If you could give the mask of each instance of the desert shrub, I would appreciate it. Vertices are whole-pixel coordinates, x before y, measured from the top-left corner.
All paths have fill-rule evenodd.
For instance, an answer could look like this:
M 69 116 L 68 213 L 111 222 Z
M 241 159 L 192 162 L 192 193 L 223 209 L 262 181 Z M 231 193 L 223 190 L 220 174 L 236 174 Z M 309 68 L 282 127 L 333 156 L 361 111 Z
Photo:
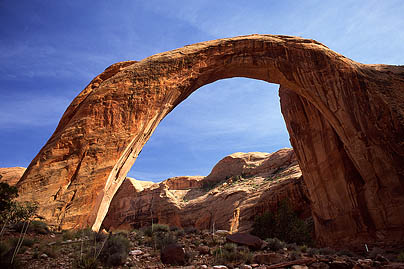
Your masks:
M 175 235 L 179 237 L 184 236 L 185 235 L 185 231 L 183 229 L 179 229 L 175 231 Z
M 227 180 L 227 178 L 224 180 L 222 180 L 218 182 L 217 181 L 213 181 L 203 180 L 202 185 L 202 189 L 207 192 L 208 191 L 214 188 L 219 185 L 226 180 Z
M 24 246 L 31 247 L 35 244 L 35 240 L 29 238 L 25 238 L 20 242 L 21 246 Z M 19 240 L 17 239 L 19 238 L 13 238 L 9 240 L 11 246 L 14 248 L 17 246 Z
M 319 254 L 319 250 L 315 248 L 309 248 L 307 251 L 308 256 L 313 257 L 314 255 L 318 255 Z
M 397 256 L 396 260 L 399 262 L 404 262 L 404 251 L 401 251 Z
M 41 221 L 35 220 L 30 223 L 30 225 L 28 231 L 39 234 L 49 234 L 50 232 L 50 230 L 47 224 Z
M 253 229 L 252 234 L 256 235 L 263 239 L 270 238 L 278 238 L 288 243 L 296 243 L 300 245 L 304 244 L 308 245 L 312 245 L 312 240 L 311 236 L 313 228 L 309 223 L 307 223 L 298 217 L 289 204 L 288 200 L 283 200 L 278 205 L 277 209 L 273 212 L 267 211 L 262 216 L 257 216 L 253 225 Z
M 0 268 L 20 268 L 20 263 L 18 257 L 15 257 L 13 261 L 13 255 L 15 248 L 15 244 L 13 247 L 13 242 L 9 241 L 3 241 L 1 242 L 0 243 Z
M 63 230 L 62 233 L 62 240 L 64 241 L 71 240 L 75 238 L 76 238 L 76 232 L 73 230 Z
M 106 238 L 106 235 L 100 232 L 99 233 L 95 232 L 89 227 L 85 228 L 77 230 L 71 230 L 73 238 L 85 238 L 94 239 L 94 238 L 98 241 L 99 241 Z
M 152 237 L 154 233 L 164 232 L 168 232 L 170 229 L 168 225 L 162 224 L 154 224 L 151 226 L 149 226 L 142 228 L 142 230 L 145 236 L 147 236 Z
M 4 182 L 0 182 L 0 213 L 2 213 L 10 209 L 12 205 L 12 200 L 18 197 L 18 189 L 15 187 L 8 184 Z
M 290 251 L 289 258 L 291 260 L 296 260 L 300 258 L 301 257 L 300 253 L 296 251 L 292 251 L 291 253 Z
M 47 224 L 41 221 L 35 220 L 34 220 L 29 223 L 28 229 L 27 231 L 32 233 L 41 234 L 49 234 L 50 232 L 49 228 Z M 16 231 L 21 232 L 23 231 L 24 222 L 19 222 L 15 224 L 14 224 L 12 228 Z
M 328 247 L 323 248 L 319 249 L 319 254 L 326 255 L 331 255 L 335 254 L 335 250 Z
M 277 251 L 286 247 L 286 243 L 276 238 L 269 238 L 265 240 L 268 245 L 267 244 L 267 248 L 268 248 L 273 251 Z
M 213 254 L 215 258 L 215 262 L 220 263 L 229 263 L 236 262 L 251 263 L 252 261 L 252 255 L 248 248 L 238 248 L 236 244 L 231 243 L 227 243 L 223 246 L 217 247 L 218 248 L 214 249 Z
M 299 246 L 299 249 L 302 253 L 306 253 L 308 251 L 308 247 L 305 245 L 301 245 L 303 246 Z
M 121 235 L 112 235 L 106 240 L 105 244 L 102 248 L 99 255 L 99 260 L 104 264 L 108 266 L 118 266 L 124 264 L 128 255 L 130 245 L 130 241 L 125 237 Z
M 339 256 L 344 256 L 353 257 L 354 255 L 351 251 L 344 249 L 343 249 L 337 252 L 338 257 Z
M 290 244 L 286 244 L 286 248 L 289 250 L 297 251 L 300 250 L 296 243 L 288 243 Z
M 162 224 L 153 224 L 152 227 L 152 231 L 155 232 L 168 232 L 170 230 L 168 225 Z
M 93 254 L 87 254 L 86 255 L 79 257 L 76 258 L 73 262 L 73 268 L 82 269 L 96 269 L 99 267 L 100 263 Z
M 31 220 L 35 215 L 38 209 L 38 204 L 33 202 L 21 202 L 11 201 L 8 206 L 8 209 L 1 212 L 0 213 L 0 222 L 4 225 L 8 224 L 13 225 L 14 225 L 20 222 L 27 222 Z
M 188 234 L 193 234 L 198 232 L 198 230 L 194 227 L 193 227 L 189 226 L 191 227 L 186 227 L 184 230 L 185 233 Z
M 53 245 L 54 246 L 43 246 L 41 250 L 42 250 L 42 253 L 46 254 L 48 257 L 55 258 L 59 255 L 59 250 L 57 246 Z
M 378 254 L 383 255 L 384 253 L 384 252 L 381 248 L 375 247 L 368 253 L 368 255 L 371 259 L 375 259 Z

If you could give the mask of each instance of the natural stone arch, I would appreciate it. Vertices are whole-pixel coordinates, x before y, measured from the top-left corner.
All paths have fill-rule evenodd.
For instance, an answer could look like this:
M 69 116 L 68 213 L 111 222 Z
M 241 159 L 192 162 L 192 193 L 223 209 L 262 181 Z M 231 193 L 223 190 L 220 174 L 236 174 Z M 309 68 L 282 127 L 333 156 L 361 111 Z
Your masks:
M 404 120 L 403 105 L 404 67 L 359 64 L 336 53 L 316 41 L 288 36 L 252 35 L 204 42 L 149 57 L 139 62 L 131 61 L 114 64 L 97 77 L 75 98 L 66 111 L 53 135 L 31 163 L 18 185 L 25 199 L 33 198 L 40 203 L 41 213 L 52 223 L 64 228 L 91 226 L 98 231 L 110 202 L 142 148 L 160 121 L 177 105 L 200 87 L 220 79 L 235 77 L 247 77 L 280 84 L 282 109 L 300 165 L 312 199 L 317 238 L 324 243 L 332 244 L 352 242 L 353 237 L 359 242 L 383 237 L 403 241 L 404 213 L 403 167 L 404 147 Z M 340 169 L 338 173 L 312 170 L 316 168 L 321 170 L 322 164 Z M 328 188 L 325 196 L 318 192 Z M 310 126 L 314 128 L 313 134 L 306 129 Z M 301 143 L 312 142 L 307 146 Z

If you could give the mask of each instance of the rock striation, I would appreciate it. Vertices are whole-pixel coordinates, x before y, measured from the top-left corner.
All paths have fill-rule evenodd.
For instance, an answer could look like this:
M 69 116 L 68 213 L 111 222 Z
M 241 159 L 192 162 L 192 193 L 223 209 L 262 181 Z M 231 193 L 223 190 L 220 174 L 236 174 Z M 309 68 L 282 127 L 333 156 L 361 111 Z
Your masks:
M 404 66 L 366 65 L 355 62 L 331 50 L 322 44 L 313 40 L 289 36 L 251 35 L 209 41 L 158 54 L 139 61 L 130 61 L 114 64 L 93 80 L 73 101 L 67 109 L 54 133 L 29 166 L 17 186 L 27 199 L 36 199 L 41 205 L 40 213 L 50 222 L 62 228 L 91 226 L 98 231 L 107 212 L 111 201 L 142 148 L 162 119 L 193 92 L 202 86 L 220 79 L 235 77 L 253 78 L 277 84 L 298 96 L 281 95 L 285 117 L 295 150 L 314 205 L 313 214 L 316 224 L 316 236 L 325 244 L 360 244 L 382 240 L 402 243 L 404 239 L 404 91 Z M 315 170 L 323 164 L 344 169 L 327 173 Z M 312 133 L 307 131 L 307 126 L 315 127 L 316 131 Z M 312 143 L 307 145 L 299 144 L 301 139 Z M 325 186 L 328 190 L 322 193 Z
M 21 167 L 9 167 L 5 168 L 0 168 L 0 182 L 3 182 L 8 183 L 8 184 L 13 186 L 14 185 L 19 181 L 26 169 L 27 168 Z
M 153 223 L 158 223 L 185 228 L 191 227 L 199 229 L 216 230 L 225 230 L 233 232 L 244 231 L 250 231 L 256 215 L 261 214 L 268 210 L 275 209 L 280 201 L 287 198 L 295 210 L 304 218 L 311 218 L 310 203 L 307 190 L 302 179 L 300 170 L 292 149 L 282 149 L 274 153 L 235 153 L 224 158 L 217 163 L 208 177 L 180 177 L 170 178 L 158 184 L 152 184 L 127 178 L 121 186 L 112 201 L 108 212 L 102 226 L 108 230 L 130 229 L 149 226 Z M 141 184 L 151 184 L 141 190 L 136 186 Z M 216 181 L 211 181 L 213 174 Z

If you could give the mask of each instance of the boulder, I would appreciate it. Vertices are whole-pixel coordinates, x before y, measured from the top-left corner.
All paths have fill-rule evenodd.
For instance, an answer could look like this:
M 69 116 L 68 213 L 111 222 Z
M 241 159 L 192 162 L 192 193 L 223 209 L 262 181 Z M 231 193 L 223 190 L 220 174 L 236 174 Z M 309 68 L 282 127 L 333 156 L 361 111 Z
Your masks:
M 166 264 L 175 265 L 184 265 L 186 261 L 185 255 L 185 251 L 183 247 L 177 244 L 169 244 L 161 250 L 161 259 L 162 263 Z
M 261 249 L 262 244 L 263 246 L 263 242 L 259 237 L 246 233 L 236 233 L 226 236 L 226 241 L 240 245 L 246 246 L 252 249 L 257 250 Z

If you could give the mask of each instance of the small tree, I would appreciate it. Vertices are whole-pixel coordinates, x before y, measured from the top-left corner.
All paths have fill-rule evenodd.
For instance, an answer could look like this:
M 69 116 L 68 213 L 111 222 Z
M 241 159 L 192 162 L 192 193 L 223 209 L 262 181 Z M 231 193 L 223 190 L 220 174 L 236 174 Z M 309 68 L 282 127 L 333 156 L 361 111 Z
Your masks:
M 256 235 L 263 239 L 270 238 L 277 238 L 288 243 L 293 243 L 311 245 L 312 241 L 311 235 L 312 231 L 312 226 L 299 218 L 290 205 L 288 200 L 284 199 L 278 204 L 278 208 L 274 211 L 266 211 L 262 216 L 257 216 L 253 225 L 253 229 L 252 234 Z
M 38 209 L 38 205 L 36 203 L 28 202 L 21 203 L 13 200 L 18 196 L 18 192 L 17 188 L 6 183 L 2 182 L 0 185 L 0 222 L 2 226 L 0 233 L 1 238 L 7 225 L 12 224 L 23 223 L 19 238 L 9 263 L 9 265 L 13 265 L 15 257 L 21 247 L 28 229 L 29 225 L 31 221 L 35 215 Z
M 12 205 L 12 200 L 18 197 L 18 189 L 15 187 L 8 184 L 4 182 L 0 182 L 0 214 L 10 209 Z

